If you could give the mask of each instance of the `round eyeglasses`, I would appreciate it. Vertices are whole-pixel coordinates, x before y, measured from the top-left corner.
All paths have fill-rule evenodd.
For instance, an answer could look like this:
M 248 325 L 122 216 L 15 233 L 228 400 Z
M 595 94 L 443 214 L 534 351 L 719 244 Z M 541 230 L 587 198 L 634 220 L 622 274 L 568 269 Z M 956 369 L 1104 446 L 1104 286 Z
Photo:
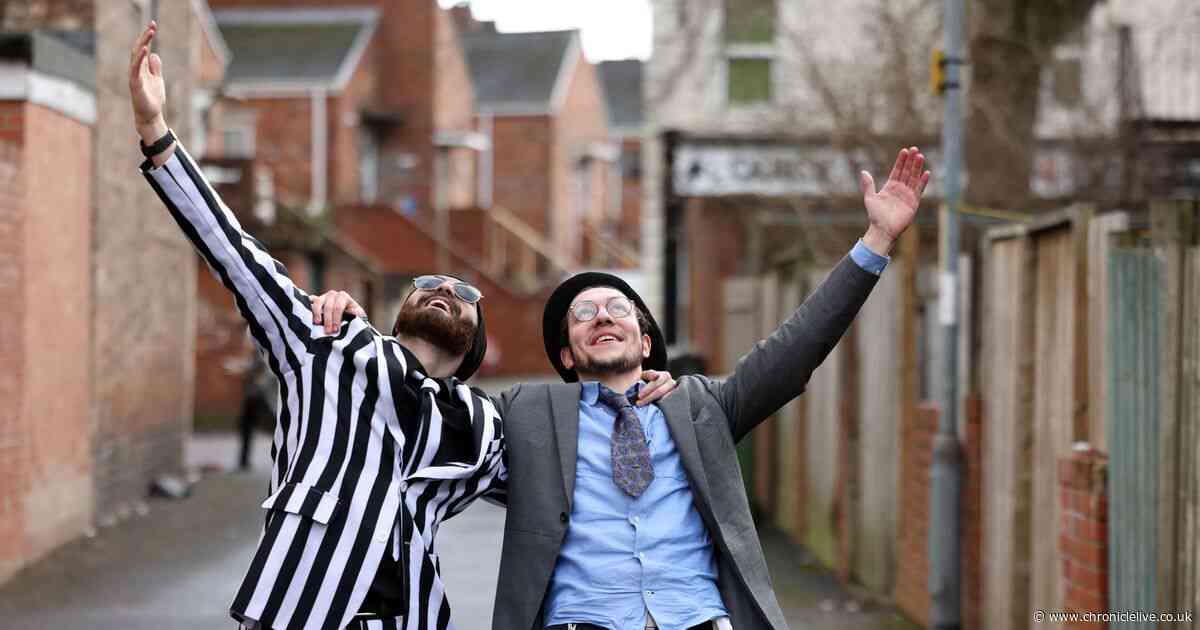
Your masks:
M 413 284 L 417 289 L 428 290 L 432 290 L 436 289 L 447 282 L 452 282 L 451 286 L 456 297 L 469 304 L 474 304 L 480 301 L 483 296 L 479 289 L 470 284 L 453 278 L 434 275 L 424 275 L 418 277 L 413 280 Z
M 605 304 L 605 309 L 612 318 L 624 318 L 633 313 L 633 304 L 627 297 L 616 296 L 609 299 Z M 595 318 L 599 312 L 599 306 L 593 300 L 582 300 L 572 305 L 569 310 L 578 322 L 586 322 Z

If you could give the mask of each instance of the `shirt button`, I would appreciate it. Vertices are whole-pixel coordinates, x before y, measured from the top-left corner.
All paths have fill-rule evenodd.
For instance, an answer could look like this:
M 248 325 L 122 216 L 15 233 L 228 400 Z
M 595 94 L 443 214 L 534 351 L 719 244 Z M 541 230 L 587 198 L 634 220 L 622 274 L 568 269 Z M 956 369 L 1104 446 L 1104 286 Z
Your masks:
M 375 537 L 375 541 L 380 544 L 385 544 L 388 539 L 387 533 L 381 533 Z
M 638 558 L 642 561 L 645 561 L 646 557 L 644 553 L 644 552 L 638 554 Z
M 408 487 L 407 483 L 402 481 L 399 484 L 399 491 L 403 493 L 407 491 Z
M 568 520 L 568 516 L 565 512 L 561 512 L 559 518 L 561 523 L 567 523 L 569 519 Z

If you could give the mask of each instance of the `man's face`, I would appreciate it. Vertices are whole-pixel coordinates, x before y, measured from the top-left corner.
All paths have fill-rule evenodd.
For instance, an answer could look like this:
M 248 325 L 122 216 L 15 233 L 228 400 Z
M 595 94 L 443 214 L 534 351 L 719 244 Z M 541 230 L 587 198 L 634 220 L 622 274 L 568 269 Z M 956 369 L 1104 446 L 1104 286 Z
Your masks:
M 624 294 L 611 287 L 596 287 L 587 289 L 576 296 L 571 306 L 590 300 L 599 307 L 595 318 L 581 323 L 574 313 L 569 311 L 567 315 L 567 328 L 568 346 L 560 350 L 560 358 L 564 366 L 583 374 L 621 373 L 638 369 L 650 352 L 650 337 L 641 331 L 634 311 L 623 317 L 614 317 L 608 310 L 608 301 L 613 298 L 624 298 Z
M 393 335 L 424 339 L 452 355 L 464 354 L 470 349 L 478 323 L 477 308 L 456 296 L 451 286 L 458 280 L 448 277 L 442 277 L 445 281 L 434 289 L 415 289 L 402 306 L 394 326 Z

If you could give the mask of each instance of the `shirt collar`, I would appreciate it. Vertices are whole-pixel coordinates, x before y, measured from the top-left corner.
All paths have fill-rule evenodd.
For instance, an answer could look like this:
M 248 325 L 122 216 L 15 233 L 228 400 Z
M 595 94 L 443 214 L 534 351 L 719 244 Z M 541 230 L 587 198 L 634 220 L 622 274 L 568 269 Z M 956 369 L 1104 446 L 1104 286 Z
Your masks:
M 595 381 L 582 382 L 581 401 L 592 406 L 599 404 L 599 382 Z M 625 395 L 633 400 L 640 391 L 645 382 L 639 380 L 625 392 Z

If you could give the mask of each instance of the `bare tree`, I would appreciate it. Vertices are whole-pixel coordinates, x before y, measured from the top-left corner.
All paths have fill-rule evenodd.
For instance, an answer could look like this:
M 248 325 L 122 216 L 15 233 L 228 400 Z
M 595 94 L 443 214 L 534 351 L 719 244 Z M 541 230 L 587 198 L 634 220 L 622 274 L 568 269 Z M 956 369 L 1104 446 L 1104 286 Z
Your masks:
M 985 205 L 1011 206 L 1024 203 L 1032 197 L 1030 186 L 1034 166 L 1035 130 L 1038 114 L 1040 78 L 1055 46 L 1081 29 L 1098 0 L 980 0 L 972 5 L 968 51 L 972 73 L 971 88 L 968 94 L 965 160 L 970 179 L 966 194 L 971 201 Z

